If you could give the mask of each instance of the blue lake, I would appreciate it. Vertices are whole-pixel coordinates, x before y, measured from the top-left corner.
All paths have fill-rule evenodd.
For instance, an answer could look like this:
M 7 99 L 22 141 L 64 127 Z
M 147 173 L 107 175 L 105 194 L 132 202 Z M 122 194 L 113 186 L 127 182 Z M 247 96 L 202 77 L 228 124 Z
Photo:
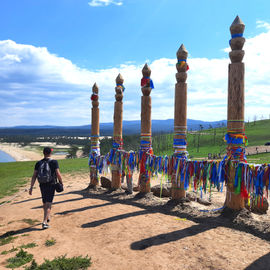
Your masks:
M 0 150 L 0 163 L 3 162 L 15 162 L 16 160 L 12 157 L 6 153 Z

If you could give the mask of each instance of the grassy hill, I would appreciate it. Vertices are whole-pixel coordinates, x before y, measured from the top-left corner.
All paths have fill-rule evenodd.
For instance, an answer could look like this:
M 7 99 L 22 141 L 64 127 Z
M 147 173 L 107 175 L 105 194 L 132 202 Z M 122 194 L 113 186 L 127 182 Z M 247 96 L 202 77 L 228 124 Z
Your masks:
M 188 151 L 191 158 L 207 157 L 209 153 L 214 154 L 221 154 L 221 155 L 226 153 L 226 144 L 223 139 L 227 131 L 227 127 L 220 127 L 222 128 L 202 129 L 199 131 L 189 132 L 187 136 L 188 146 Z M 270 142 L 270 120 L 261 120 L 255 122 L 247 123 L 245 128 L 247 137 L 249 142 L 248 146 L 252 146 L 263 145 L 267 142 Z M 158 155 L 169 154 L 169 155 L 173 153 L 172 145 L 173 139 L 173 134 L 161 134 L 159 135 L 153 136 L 153 143 L 154 153 Z M 260 156 L 267 156 L 267 154 L 263 154 Z
M 263 145 L 267 142 L 270 142 L 270 120 L 261 120 L 259 121 L 253 122 L 246 124 L 246 134 L 248 138 L 249 144 L 249 146 Z

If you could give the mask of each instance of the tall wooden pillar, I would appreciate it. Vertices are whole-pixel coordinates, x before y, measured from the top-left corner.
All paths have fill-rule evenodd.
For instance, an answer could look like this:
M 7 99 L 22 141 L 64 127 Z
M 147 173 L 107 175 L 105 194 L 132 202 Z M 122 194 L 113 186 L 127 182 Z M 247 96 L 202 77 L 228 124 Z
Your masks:
M 96 83 L 95 83 L 92 88 L 92 94 L 91 98 L 92 102 L 91 126 L 91 146 L 89 163 L 90 169 L 90 183 L 88 188 L 95 188 L 98 184 L 97 164 L 96 163 L 97 159 L 100 154 L 99 139 L 99 108 L 98 93 L 99 89 Z
M 176 77 L 177 82 L 175 85 L 175 101 L 174 124 L 174 141 L 173 145 L 174 149 L 174 159 L 177 164 L 183 162 L 187 157 L 187 144 L 186 140 L 187 128 L 187 82 L 186 84 L 188 66 L 186 62 L 188 53 L 183 43 L 177 52 L 177 56 L 178 62 L 176 65 L 177 70 Z M 181 179 L 179 172 L 177 175 L 177 170 L 174 170 L 172 176 L 172 192 L 171 190 L 172 199 L 179 199 L 185 197 L 186 193 L 184 187 L 184 179 Z
M 122 103 L 124 88 L 123 84 L 124 80 L 121 74 L 119 74 L 116 79 L 116 85 L 115 89 L 116 93 L 115 98 L 116 100 L 114 106 L 114 119 L 113 140 L 113 149 L 118 150 L 122 149 L 123 142 L 122 137 L 122 133 L 123 111 L 123 101 Z M 121 166 L 117 165 L 112 165 L 112 188 L 115 189 L 121 188 Z
M 227 123 L 227 133 L 225 138 L 227 142 L 227 155 L 229 162 L 240 161 L 245 162 L 245 146 L 244 144 L 245 140 L 244 117 L 244 74 L 245 68 L 242 62 L 245 53 L 242 49 L 244 45 L 245 41 L 243 34 L 245 26 L 241 19 L 237 16 L 232 24 L 230 28 L 231 36 L 230 45 L 232 50 L 229 54 L 231 60 L 231 64 L 229 64 L 228 85 L 228 100 Z M 244 208 L 244 198 L 239 194 L 235 194 L 235 189 L 234 185 L 235 175 L 234 170 L 229 170 L 228 175 L 228 179 L 225 205 L 229 208 L 237 210 Z M 243 138 L 241 143 L 239 142 L 239 138 Z
M 152 79 L 151 81 L 150 76 L 152 71 L 146 63 L 142 70 L 143 77 L 141 81 L 141 90 L 143 94 L 141 98 L 141 147 L 140 151 L 141 161 L 139 181 L 140 189 L 140 193 L 148 193 L 151 191 L 150 182 L 150 173 L 146 170 L 144 165 L 147 157 L 146 153 L 153 154 L 152 145 L 152 140 L 151 135 L 152 137 L 151 126 L 151 98 L 150 94 L 153 87 Z

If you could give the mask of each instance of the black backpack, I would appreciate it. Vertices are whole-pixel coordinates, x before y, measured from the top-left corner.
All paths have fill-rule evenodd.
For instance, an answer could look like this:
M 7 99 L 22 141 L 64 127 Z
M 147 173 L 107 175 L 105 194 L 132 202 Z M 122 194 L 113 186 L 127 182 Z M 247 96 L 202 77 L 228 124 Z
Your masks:
M 40 183 L 48 183 L 52 181 L 53 179 L 50 166 L 49 165 L 49 161 L 51 160 L 41 160 L 40 165 L 38 169 L 38 173 L 37 175 L 39 184 Z

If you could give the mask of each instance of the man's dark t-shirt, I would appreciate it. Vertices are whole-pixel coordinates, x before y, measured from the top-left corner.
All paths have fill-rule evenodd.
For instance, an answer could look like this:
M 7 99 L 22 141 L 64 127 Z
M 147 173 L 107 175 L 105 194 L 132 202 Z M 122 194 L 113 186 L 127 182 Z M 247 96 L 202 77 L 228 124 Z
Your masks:
M 53 181 L 52 181 L 48 183 L 45 184 L 54 184 L 57 178 L 56 173 L 56 169 L 58 169 L 59 168 L 58 161 L 56 160 L 44 158 L 45 159 L 43 159 L 39 161 L 35 164 L 35 169 L 37 172 L 39 168 L 42 161 L 47 160 L 49 160 L 49 164 L 52 176 Z

